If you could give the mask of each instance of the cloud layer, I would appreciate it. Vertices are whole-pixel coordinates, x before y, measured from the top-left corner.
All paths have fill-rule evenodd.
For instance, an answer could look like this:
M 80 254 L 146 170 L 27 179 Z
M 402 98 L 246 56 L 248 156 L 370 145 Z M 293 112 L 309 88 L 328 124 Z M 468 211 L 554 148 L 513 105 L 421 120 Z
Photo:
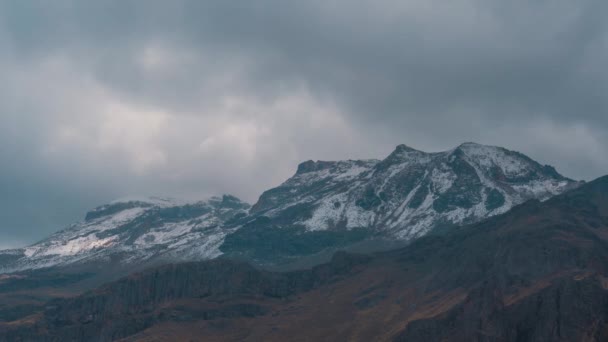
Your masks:
M 302 1 L 259 0 L 254 2 L 200 1 L 107 1 L 101 2 L 0 0 L 0 149 L 0 223 L 0 237 L 6 246 L 32 242 L 76 219 L 92 206 L 126 195 L 164 195 L 193 198 L 228 192 L 253 202 L 261 191 L 291 176 L 299 160 L 316 159 L 381 158 L 400 142 L 426 150 L 444 150 L 467 140 L 517 149 L 573 178 L 589 179 L 608 173 L 608 73 L 608 25 L 604 19 L 608 4 L 600 0 L 515 1 L 459 0 Z

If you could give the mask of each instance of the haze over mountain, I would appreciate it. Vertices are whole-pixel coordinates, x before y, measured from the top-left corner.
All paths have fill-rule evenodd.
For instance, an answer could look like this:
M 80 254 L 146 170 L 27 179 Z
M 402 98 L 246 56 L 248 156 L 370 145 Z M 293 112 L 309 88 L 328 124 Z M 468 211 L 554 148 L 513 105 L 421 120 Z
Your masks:
M 123 200 L 99 207 L 89 212 L 84 220 L 26 248 L 0 251 L 0 272 L 4 273 L 52 267 L 78 267 L 86 271 L 105 269 L 100 265 L 109 264 L 128 271 L 152 263 L 212 259 L 220 256 L 244 259 L 261 265 L 274 266 L 300 261 L 302 257 L 328 258 L 333 251 L 357 245 L 374 245 L 373 249 L 387 249 L 396 241 L 406 242 L 424 235 L 435 229 L 449 229 L 455 226 L 472 223 L 507 211 L 514 206 L 530 199 L 544 200 L 578 186 L 577 182 L 560 175 L 552 166 L 542 165 L 521 154 L 498 147 L 464 143 L 448 151 L 437 153 L 425 153 L 401 144 L 384 160 L 310 161 L 300 164 L 295 175 L 276 188 L 264 192 L 252 207 L 232 196 L 215 197 L 203 202 L 185 203 L 157 198 Z
M 503 146 L 554 166 L 562 173 L 576 179 L 590 180 L 603 175 L 608 168 L 608 89 L 608 25 L 603 14 L 608 11 L 608 2 L 600 0 L 509 1 L 501 0 L 411 0 L 316 0 L 300 1 L 266 0 L 240 2 L 209 0 L 115 0 L 93 1 L 61 0 L 0 0 L 0 209 L 0 249 L 27 246 L 82 218 L 85 212 L 98 205 L 127 195 L 168 196 L 193 200 L 227 192 L 253 204 L 261 192 L 291 176 L 299 161 L 379 158 L 403 141 L 423 151 L 444 151 L 466 141 Z
M 304 0 L 219 1 L 215 0 L 0 0 L 0 342 L 322 341 L 493 342 L 608 342 L 608 175 L 608 1 L 604 0 Z

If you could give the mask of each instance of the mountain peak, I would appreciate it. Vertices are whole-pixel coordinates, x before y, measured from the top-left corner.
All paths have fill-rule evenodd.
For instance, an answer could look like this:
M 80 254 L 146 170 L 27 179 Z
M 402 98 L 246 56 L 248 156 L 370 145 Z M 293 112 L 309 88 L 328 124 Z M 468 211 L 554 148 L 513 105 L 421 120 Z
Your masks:
M 393 151 L 389 156 L 385 158 L 382 164 L 390 164 L 399 163 L 412 157 L 413 156 L 420 156 L 427 155 L 427 153 L 413 148 L 405 144 L 401 144 L 396 146 L 396 147 Z
M 168 197 L 150 196 L 127 196 L 129 197 L 124 197 L 113 200 L 108 204 L 126 203 L 135 202 L 139 202 L 152 204 L 159 203 L 173 203 L 177 201 L 176 199 Z
M 167 197 L 145 196 L 128 196 L 130 197 L 125 197 L 114 200 L 108 203 L 97 207 L 88 212 L 85 217 L 85 221 L 97 219 L 104 216 L 113 215 L 123 211 L 136 209 L 145 210 L 151 208 L 168 208 L 187 205 L 189 202 Z
M 531 199 L 545 200 L 577 186 L 577 183 L 560 175 L 550 167 L 543 166 L 523 154 L 500 147 L 484 145 L 472 142 L 466 142 L 446 152 L 429 153 L 415 149 L 404 144 L 398 145 L 390 155 L 378 163 L 356 166 L 356 161 L 332 162 L 318 162 L 308 161 L 300 164 L 297 174 L 276 188 L 266 191 L 253 207 L 252 214 L 266 214 L 278 226 L 284 222 L 312 231 L 345 227 L 349 229 L 363 228 L 382 232 L 401 239 L 413 239 L 426 233 L 438 225 L 459 225 L 475 222 L 490 216 L 504 213 L 514 206 Z M 301 174 L 320 170 L 324 171 L 314 175 Z
M 490 145 L 486 145 L 474 142 L 464 142 L 459 145 L 454 149 L 451 151 L 458 150 L 465 152 L 465 153 L 470 152 L 476 153 L 492 151 L 504 150 L 504 148 L 499 147 Z
M 299 164 L 297 170 L 296 174 L 301 174 L 318 171 L 326 169 L 331 167 L 336 164 L 336 162 L 326 161 L 317 161 L 309 160 Z
M 250 205 L 246 202 L 243 201 L 237 197 L 229 194 L 223 194 L 225 195 L 211 197 L 210 199 L 205 202 L 198 202 L 201 203 L 207 203 L 220 208 L 242 209 L 244 210 L 249 209 Z
M 202 201 L 189 202 L 157 197 L 131 197 L 120 199 L 98 207 L 87 213 L 85 220 L 74 224 L 33 245 L 10 252 L 0 252 L 0 257 L 10 255 L 12 262 L 0 265 L 0 273 L 12 272 L 21 270 L 97 262 L 114 258 L 126 263 L 143 263 L 153 259 L 174 260 L 192 260 L 213 258 L 221 254 L 218 248 L 225 234 L 224 228 L 226 222 L 247 215 L 250 205 L 231 195 L 224 195 L 211 197 Z
M 417 238 L 436 228 L 468 224 L 508 211 L 514 206 L 531 199 L 545 200 L 581 185 L 558 174 L 554 169 L 540 164 L 520 153 L 497 147 L 467 142 L 450 151 L 427 153 L 401 144 L 384 160 L 305 161 L 299 165 L 296 174 L 277 187 L 264 192 L 253 207 L 230 195 L 213 197 L 204 201 L 185 203 L 165 198 L 127 198 L 99 207 L 87 214 L 86 220 L 57 233 L 41 243 L 22 249 L 23 257 L 4 267 L 4 271 L 12 269 L 31 269 L 49 266 L 56 262 L 64 264 L 108 257 L 113 253 L 126 256 L 131 260 L 147 260 L 159 256 L 196 259 L 216 257 L 221 254 L 245 255 L 260 247 L 249 242 L 269 238 L 272 246 L 285 246 L 283 250 L 272 249 L 255 256 L 266 262 L 278 262 L 283 255 L 289 259 L 296 253 L 317 253 L 329 248 L 356 243 L 372 236 L 404 241 Z M 17 258 L 11 251 L 11 260 Z
M 459 145 L 459 147 L 476 147 L 480 146 L 491 147 L 486 145 L 485 145 L 474 142 L 468 141 L 470 142 L 464 142 Z
M 400 144 L 398 145 L 397 145 L 394 151 L 397 152 L 422 152 L 409 146 L 405 144 Z

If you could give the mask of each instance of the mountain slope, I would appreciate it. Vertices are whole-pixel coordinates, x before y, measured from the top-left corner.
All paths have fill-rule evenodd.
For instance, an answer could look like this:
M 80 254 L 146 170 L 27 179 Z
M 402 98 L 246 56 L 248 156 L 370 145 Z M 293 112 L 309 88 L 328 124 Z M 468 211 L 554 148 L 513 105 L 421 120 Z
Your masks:
M 265 192 L 252 208 L 252 213 L 268 216 L 280 224 L 284 221 L 291 225 L 300 224 L 310 231 L 341 228 L 370 228 L 387 233 L 398 238 L 413 238 L 423 235 L 433 228 L 443 224 L 467 224 L 487 217 L 505 212 L 514 206 L 532 198 L 543 200 L 572 188 L 577 183 L 562 176 L 549 166 L 543 166 L 521 154 L 501 148 L 470 143 L 465 143 L 452 150 L 438 153 L 427 153 L 401 145 L 383 161 L 311 162 L 301 163 L 295 175 L 280 186 Z
M 227 238 L 219 250 L 230 255 L 243 255 L 247 258 L 267 262 L 296 255 L 315 253 L 332 246 L 342 247 L 350 244 L 378 239 L 385 241 L 408 241 L 422 236 L 435 229 L 473 223 L 507 211 L 516 205 L 530 199 L 545 200 L 581 184 L 562 176 L 552 167 L 540 164 L 522 154 L 497 147 L 466 143 L 451 150 L 437 153 L 426 153 L 401 144 L 385 160 L 341 161 L 337 162 L 309 161 L 300 164 L 295 175 L 279 186 L 263 193 L 256 204 L 252 206 L 248 223 Z M 260 236 L 264 236 L 262 243 L 251 244 Z M 305 244 L 301 241 L 312 241 Z
M 40 340 L 139 341 L 162 341 L 196 339 L 202 336 L 209 341 L 370 341 L 605 341 L 608 337 L 608 177 L 604 177 L 544 202 L 529 201 L 504 214 L 476 224 L 421 238 L 405 248 L 368 257 L 343 253 L 337 254 L 330 263 L 309 270 L 280 273 L 262 271 L 237 262 L 222 260 L 166 266 L 145 271 L 73 299 L 56 300 L 42 313 L 8 324 L 0 324 L 0 335 L 7 341 L 26 339 Z
M 340 161 L 336 162 L 310 161 L 300 164 L 295 175 L 278 187 L 264 192 L 252 208 L 231 195 L 191 204 L 155 199 L 121 201 L 97 208 L 86 215 L 85 221 L 72 226 L 31 247 L 0 252 L 0 273 L 5 273 L 59 266 L 112 263 L 135 266 L 155 260 L 192 260 L 209 259 L 221 256 L 243 259 L 267 266 L 287 264 L 311 256 L 311 263 L 326 260 L 334 250 L 363 245 L 368 249 L 386 249 L 392 241 L 406 242 L 424 235 L 433 230 L 477 222 L 485 218 L 506 212 L 512 207 L 529 199 L 544 200 L 580 184 L 562 176 L 549 166 L 544 166 L 519 153 L 496 147 L 465 143 L 449 151 L 429 154 L 400 144 L 385 160 Z
M 197 260 L 213 258 L 220 254 L 218 247 L 230 230 L 223 227 L 225 222 L 245 214 L 250 206 L 234 197 L 226 195 L 195 203 L 180 203 L 175 201 L 156 198 L 117 201 L 97 208 L 87 214 L 85 220 L 56 233 L 41 242 L 25 248 L 0 252 L 0 258 L 5 262 L 0 265 L 0 273 L 34 269 L 100 262 L 117 262 L 129 264 L 138 264 L 160 258 L 168 260 Z

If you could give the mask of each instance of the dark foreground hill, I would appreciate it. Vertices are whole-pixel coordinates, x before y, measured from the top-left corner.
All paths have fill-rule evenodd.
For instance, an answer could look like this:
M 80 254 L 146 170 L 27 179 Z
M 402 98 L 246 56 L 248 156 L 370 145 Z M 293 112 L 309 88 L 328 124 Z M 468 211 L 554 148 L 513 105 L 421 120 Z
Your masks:
M 78 297 L 54 300 L 43 311 L 0 326 L 0 340 L 5 341 L 226 341 L 568 341 L 608 341 L 608 177 L 604 177 L 544 202 L 529 201 L 504 214 L 478 224 L 424 237 L 405 248 L 371 256 L 337 253 L 331 262 L 308 270 L 278 273 L 259 270 L 243 263 L 221 260 L 163 266 L 130 276 Z

